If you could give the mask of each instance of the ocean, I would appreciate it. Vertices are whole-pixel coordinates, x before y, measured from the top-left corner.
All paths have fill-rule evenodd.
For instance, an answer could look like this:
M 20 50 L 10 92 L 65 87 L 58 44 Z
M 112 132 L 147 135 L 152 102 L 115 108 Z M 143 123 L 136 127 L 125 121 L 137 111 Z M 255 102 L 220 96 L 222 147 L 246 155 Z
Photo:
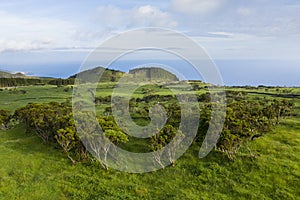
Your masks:
M 247 85 L 256 86 L 260 85 L 273 86 L 300 86 L 300 60 L 262 60 L 264 59 L 256 60 L 231 60 L 214 60 L 214 62 L 219 71 L 225 85 L 232 86 L 242 86 Z M 78 61 L 72 62 L 48 63 L 30 64 L 23 64 L 5 65 L 0 63 L 0 70 L 12 72 L 24 72 L 29 75 L 45 77 L 49 77 L 66 78 L 78 72 L 82 63 Z M 184 61 L 166 60 L 120 60 L 111 64 L 109 68 L 128 72 L 127 71 L 138 66 L 151 66 L 151 63 L 155 63 L 168 66 L 183 74 L 186 79 L 203 79 L 193 68 L 190 64 Z M 95 63 L 91 68 L 98 66 Z

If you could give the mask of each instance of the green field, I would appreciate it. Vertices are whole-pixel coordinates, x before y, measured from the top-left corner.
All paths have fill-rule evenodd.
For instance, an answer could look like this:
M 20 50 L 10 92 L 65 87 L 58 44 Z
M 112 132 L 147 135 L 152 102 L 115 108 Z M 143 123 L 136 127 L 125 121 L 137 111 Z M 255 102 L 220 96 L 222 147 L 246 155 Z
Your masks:
M 13 112 L 16 109 L 26 105 L 31 102 L 38 103 L 49 102 L 53 101 L 60 102 L 66 101 L 66 99 L 71 98 L 72 92 L 72 91 L 71 87 L 64 87 L 50 86 L 46 85 L 48 86 L 36 86 L 22 87 L 6 89 L 2 89 L 2 91 L 0 91 L 0 108 L 2 109 L 9 110 Z M 23 95 L 22 91 L 27 91 Z
M 290 88 L 287 93 L 284 88 L 277 89 L 273 88 L 269 89 L 263 88 L 256 89 L 234 88 L 227 88 L 228 90 L 241 91 L 247 92 L 248 96 L 253 99 L 269 99 L 274 98 L 291 99 L 295 102 L 296 108 L 293 116 L 283 120 L 281 124 L 271 133 L 250 143 L 250 147 L 256 156 L 252 157 L 242 151 L 235 161 L 231 161 L 223 154 L 214 150 L 206 157 L 202 159 L 197 158 L 200 146 L 193 144 L 189 149 L 176 163 L 175 167 L 170 167 L 154 172 L 142 174 L 132 174 L 113 170 L 105 171 L 98 163 L 80 163 L 72 164 L 63 152 L 54 144 L 45 143 L 33 132 L 25 133 L 24 125 L 20 124 L 9 130 L 0 130 L 0 199 L 300 199 L 300 193 L 300 97 L 300 88 Z M 0 109 L 6 109 L 12 112 L 30 102 L 41 103 L 55 101 L 62 102 L 71 98 L 72 90 L 69 86 L 62 87 L 50 86 L 30 86 L 0 91 Z M 107 96 L 111 94 L 112 88 L 112 83 L 99 84 L 96 96 Z M 156 86 L 150 89 L 151 94 L 167 95 L 170 91 Z M 98 112 L 102 113 L 104 108 L 110 105 L 105 104 L 97 106 Z M 139 90 L 134 94 L 139 98 L 144 95 L 143 90 Z M 201 89 L 198 93 L 205 93 Z M 20 90 L 27 91 L 22 93 Z

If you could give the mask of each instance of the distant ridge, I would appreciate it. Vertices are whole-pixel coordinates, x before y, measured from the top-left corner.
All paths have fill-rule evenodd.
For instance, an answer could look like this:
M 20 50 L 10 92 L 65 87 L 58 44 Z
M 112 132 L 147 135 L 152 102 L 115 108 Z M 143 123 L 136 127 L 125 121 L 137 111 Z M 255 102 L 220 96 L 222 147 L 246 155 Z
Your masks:
M 135 78 L 140 77 L 147 80 L 154 81 L 179 81 L 178 77 L 170 72 L 165 70 L 161 68 L 155 67 L 141 67 L 143 68 L 138 68 L 130 70 L 128 74 L 132 74 Z
M 0 78 L 25 78 L 26 76 L 22 73 L 18 72 L 20 73 L 17 73 L 13 74 L 8 72 L 0 71 Z
M 84 82 L 109 82 L 109 81 L 114 82 L 119 80 L 123 75 L 128 73 L 117 70 L 111 69 L 106 69 L 102 67 L 98 67 L 84 71 L 78 73 L 69 77 L 70 78 L 76 78 L 80 79 Z M 145 67 L 141 68 L 138 68 L 130 70 L 128 74 L 134 78 L 134 80 L 149 81 L 179 81 L 179 79 L 173 74 L 161 68 L 153 67 Z M 102 79 L 98 80 L 100 76 L 101 74 L 101 78 Z
M 23 78 L 34 79 L 38 79 L 38 77 L 32 76 L 27 76 L 24 74 L 20 72 L 14 73 L 7 72 L 3 71 L 0 71 L 0 78 Z
M 86 82 L 99 82 L 97 81 L 104 82 L 109 82 L 109 81 L 113 82 L 117 81 L 120 77 L 122 77 L 125 72 L 120 71 L 111 69 L 106 69 L 102 67 L 98 67 L 84 71 L 81 72 L 71 76 L 68 78 L 78 78 Z M 99 80 L 100 75 L 101 75 L 101 79 Z

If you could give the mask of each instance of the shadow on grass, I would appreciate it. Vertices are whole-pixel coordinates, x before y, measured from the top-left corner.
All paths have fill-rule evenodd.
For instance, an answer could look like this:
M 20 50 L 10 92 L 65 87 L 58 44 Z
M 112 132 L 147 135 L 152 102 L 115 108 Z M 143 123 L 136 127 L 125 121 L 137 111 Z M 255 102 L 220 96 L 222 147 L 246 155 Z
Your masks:
M 26 133 L 23 125 L 17 125 L 17 126 L 11 129 L 5 131 L 1 131 L 0 134 L 1 133 L 0 145 L 4 147 L 12 152 L 15 151 L 23 155 L 38 154 L 42 157 L 53 160 L 58 160 L 63 159 L 65 158 L 64 154 L 60 151 L 59 146 L 51 142 L 47 143 L 44 142 L 33 132 Z

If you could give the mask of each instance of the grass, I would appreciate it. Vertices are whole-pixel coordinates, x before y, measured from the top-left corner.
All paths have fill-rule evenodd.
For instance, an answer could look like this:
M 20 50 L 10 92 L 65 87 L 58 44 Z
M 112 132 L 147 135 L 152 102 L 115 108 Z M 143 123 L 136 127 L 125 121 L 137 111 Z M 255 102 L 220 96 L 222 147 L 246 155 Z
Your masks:
M 259 156 L 253 159 L 247 156 L 241 156 L 234 162 L 228 161 L 226 157 L 216 152 L 211 152 L 207 158 L 197 159 L 198 145 L 193 145 L 184 156 L 179 159 L 175 167 L 167 167 L 166 169 L 144 174 L 130 174 L 111 170 L 107 172 L 96 164 L 71 164 L 64 154 L 54 146 L 45 144 L 33 134 L 25 134 L 22 125 L 8 131 L 1 131 L 0 148 L 0 161 L 1 165 L 0 174 L 0 199 L 127 199 L 250 199 L 297 199 L 300 194 L 300 181 L 299 157 L 300 143 L 297 130 L 292 130 L 289 126 L 292 121 L 288 120 L 285 124 L 279 127 L 276 132 L 256 141 L 251 147 Z
M 97 163 L 82 163 L 72 164 L 57 146 L 43 143 L 34 133 L 25 133 L 22 124 L 8 131 L 0 130 L 0 199 L 139 199 L 300 199 L 300 159 L 299 155 L 300 149 L 300 116 L 297 115 L 287 119 L 273 132 L 251 143 L 251 148 L 257 156 L 253 158 L 248 155 L 241 153 L 235 162 L 229 161 L 226 156 L 214 151 L 201 160 L 197 157 L 200 146 L 193 144 L 189 149 L 176 163 L 176 167 L 170 167 L 154 172 L 142 174 L 131 174 L 114 170 L 104 171 Z M 2 91 L 0 101 L 1 109 L 13 110 L 30 102 L 62 101 L 71 96 L 71 91 L 65 93 L 63 88 L 46 86 L 38 87 L 18 88 L 28 91 L 24 95 L 11 93 L 7 91 Z M 299 113 L 300 100 L 295 98 L 297 109 L 294 113 Z M 253 98 L 262 96 L 258 94 L 251 94 Z M 136 141 L 137 146 L 143 144 Z M 268 94 L 264 96 L 271 98 Z
M 62 102 L 66 101 L 66 99 L 71 97 L 72 93 L 72 88 L 71 90 L 69 86 L 62 87 L 52 86 L 32 86 L 28 87 L 21 87 L 14 89 L 8 89 L 1 91 L 0 92 L 1 97 L 0 100 L 0 108 L 8 110 L 13 111 L 17 108 L 19 108 L 26 105 L 30 102 L 40 103 L 47 102 L 55 101 L 58 102 Z M 23 94 L 19 91 L 27 91 L 25 92 L 27 93 Z M 65 89 L 69 89 L 67 90 L 65 92 Z

